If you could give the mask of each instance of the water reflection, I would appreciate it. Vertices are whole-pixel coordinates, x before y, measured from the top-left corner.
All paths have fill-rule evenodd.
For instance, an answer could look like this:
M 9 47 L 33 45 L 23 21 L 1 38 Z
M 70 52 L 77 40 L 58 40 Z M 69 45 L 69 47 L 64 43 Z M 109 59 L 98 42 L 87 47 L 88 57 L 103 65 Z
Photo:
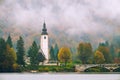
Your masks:
M 120 74 L 85 74 L 71 73 L 38 73 L 40 74 L 36 73 L 32 74 L 33 73 L 21 73 L 23 74 L 17 73 L 7 73 L 5 74 L 0 74 L 0 80 L 120 80 Z

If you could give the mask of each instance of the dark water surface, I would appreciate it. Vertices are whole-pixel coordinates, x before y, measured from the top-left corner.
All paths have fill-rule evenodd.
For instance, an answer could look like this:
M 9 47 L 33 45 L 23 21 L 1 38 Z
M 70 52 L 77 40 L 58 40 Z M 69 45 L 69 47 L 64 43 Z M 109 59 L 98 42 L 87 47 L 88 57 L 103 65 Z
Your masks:
M 94 73 L 90 74 L 92 73 L 86 74 L 81 73 L 83 74 L 80 73 L 4 73 L 6 74 L 1 73 L 0 76 L 0 80 L 120 80 L 120 74 L 119 73 L 113 74 L 92 74 Z

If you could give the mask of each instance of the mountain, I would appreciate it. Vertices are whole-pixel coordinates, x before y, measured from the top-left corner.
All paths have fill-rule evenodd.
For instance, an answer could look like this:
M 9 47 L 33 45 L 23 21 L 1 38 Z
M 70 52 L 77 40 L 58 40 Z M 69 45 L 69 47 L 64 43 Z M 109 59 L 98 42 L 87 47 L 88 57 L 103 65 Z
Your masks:
M 59 47 L 61 47 L 66 46 L 71 48 L 76 54 L 76 51 L 77 47 L 80 42 L 90 42 L 92 45 L 93 49 L 96 49 L 97 48 L 99 43 L 102 42 L 108 41 L 111 45 L 112 43 L 118 46 L 120 44 L 116 44 L 119 43 L 120 38 L 119 35 L 110 35 L 105 33 L 101 34 L 102 33 L 97 34 L 99 33 L 94 34 L 88 33 L 75 34 L 73 35 L 69 34 L 64 31 L 59 30 L 56 26 L 56 29 L 55 27 L 50 29 L 48 27 L 49 41 L 49 47 L 52 46 L 53 46 L 57 43 Z M 39 46 L 40 42 L 40 38 L 42 26 L 41 26 L 39 30 L 37 30 L 37 31 L 33 29 L 35 27 L 29 27 L 31 28 L 25 27 L 21 27 L 13 26 L 9 27 L 5 26 L 2 27 L 2 24 L 0 27 L 0 37 L 2 37 L 6 39 L 7 39 L 8 35 L 10 34 L 12 38 L 14 46 L 15 48 L 16 46 L 16 42 L 19 38 L 19 36 L 22 36 L 25 42 L 25 46 L 26 50 L 27 52 L 27 50 L 31 45 L 34 40 L 36 41 Z

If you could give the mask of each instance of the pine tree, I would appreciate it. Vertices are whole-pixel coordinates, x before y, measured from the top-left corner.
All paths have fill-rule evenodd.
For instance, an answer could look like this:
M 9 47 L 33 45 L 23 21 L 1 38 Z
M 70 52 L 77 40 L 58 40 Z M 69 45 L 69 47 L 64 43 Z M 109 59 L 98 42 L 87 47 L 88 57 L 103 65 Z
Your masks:
M 59 49 L 57 44 L 55 44 L 54 50 L 55 60 L 58 61 L 58 55 Z
M 13 46 L 11 36 L 9 35 L 6 42 L 8 43 L 6 44 L 9 44 L 12 49 Z
M 31 65 L 38 65 L 39 63 L 38 57 L 37 59 L 39 49 L 35 41 L 31 44 L 33 45 L 29 48 L 28 54 L 30 58 L 30 61 Z
M 24 58 L 25 53 L 24 44 L 23 38 L 20 36 L 18 41 L 17 42 L 17 48 L 16 46 L 17 52 L 17 62 L 19 65 L 23 65 L 24 67 L 25 63 Z
M 42 62 L 42 66 L 45 60 L 46 60 L 44 54 L 43 55 L 40 51 L 37 56 L 37 60 L 40 62 Z
M 50 51 L 50 60 L 55 60 L 55 58 L 53 46 L 51 46 Z

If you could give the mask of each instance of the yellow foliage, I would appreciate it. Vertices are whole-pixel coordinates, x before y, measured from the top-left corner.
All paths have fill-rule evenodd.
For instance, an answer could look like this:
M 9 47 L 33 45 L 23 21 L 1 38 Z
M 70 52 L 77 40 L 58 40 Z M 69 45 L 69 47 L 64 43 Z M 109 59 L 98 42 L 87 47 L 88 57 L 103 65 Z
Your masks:
M 94 55 L 95 62 L 99 64 L 99 63 L 103 63 L 105 60 L 103 53 L 99 52 L 101 51 L 96 51 Z
M 17 56 L 15 51 L 12 47 L 11 49 L 9 45 L 7 45 L 7 51 L 13 60 L 14 61 L 16 62 L 17 58 Z
M 66 47 L 62 47 L 59 52 L 58 55 L 58 60 L 61 62 L 70 62 L 71 60 L 71 53 L 70 49 Z

